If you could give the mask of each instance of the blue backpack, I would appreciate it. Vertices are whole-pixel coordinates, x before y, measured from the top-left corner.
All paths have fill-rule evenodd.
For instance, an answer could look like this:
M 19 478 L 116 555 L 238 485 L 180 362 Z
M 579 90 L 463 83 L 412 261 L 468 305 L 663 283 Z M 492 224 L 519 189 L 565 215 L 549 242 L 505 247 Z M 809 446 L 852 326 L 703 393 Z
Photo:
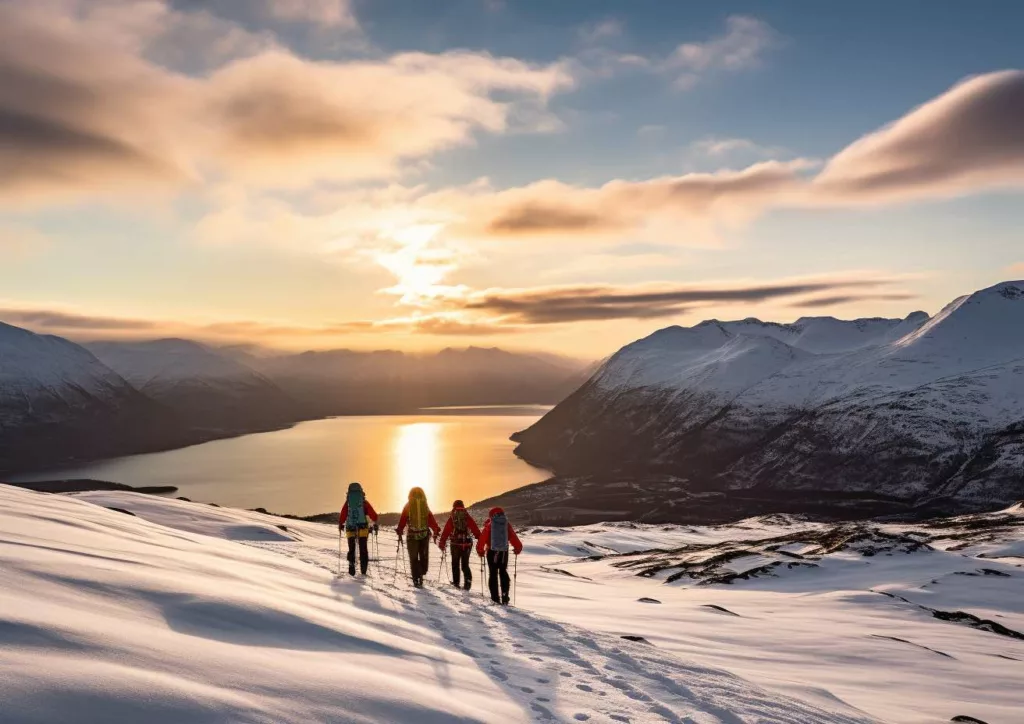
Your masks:
M 347 499 L 348 511 L 346 521 L 346 530 L 353 531 L 367 527 L 367 520 L 364 507 L 365 497 L 364 491 L 359 483 L 351 483 L 348 490 Z
M 494 551 L 507 551 L 509 546 L 508 525 L 507 519 L 504 513 L 498 513 L 490 518 L 490 549 Z

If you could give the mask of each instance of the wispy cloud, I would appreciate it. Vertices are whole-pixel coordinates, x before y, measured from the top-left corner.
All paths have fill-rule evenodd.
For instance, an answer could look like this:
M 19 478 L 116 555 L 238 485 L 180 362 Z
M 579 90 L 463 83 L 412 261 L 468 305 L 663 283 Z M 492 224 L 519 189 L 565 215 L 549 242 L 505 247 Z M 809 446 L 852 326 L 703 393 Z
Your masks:
M 726 158 L 741 155 L 760 158 L 778 158 L 788 154 L 787 150 L 783 147 L 770 145 L 762 145 L 745 138 L 725 138 L 710 136 L 698 140 L 691 145 L 691 149 L 697 153 L 720 160 Z
M 610 285 L 578 285 L 554 286 L 519 289 L 490 289 L 447 300 L 448 305 L 466 311 L 493 316 L 499 323 L 515 325 L 541 325 L 619 319 L 651 319 L 681 316 L 697 307 L 713 304 L 749 304 L 800 297 L 827 292 L 846 291 L 845 298 L 877 298 L 877 292 L 859 292 L 855 290 L 872 290 L 894 284 L 892 277 L 811 279 L 764 284 L 708 286 L 704 285 L 652 284 L 616 286 Z M 817 306 L 827 306 L 829 298 L 818 298 L 825 300 Z M 804 306 L 816 306 L 807 299 Z
M 687 42 L 680 45 L 660 66 L 664 71 L 673 75 L 676 88 L 691 89 L 702 77 L 715 72 L 735 72 L 757 67 L 762 61 L 764 54 L 780 43 L 780 36 L 772 27 L 763 21 L 749 16 L 735 15 L 727 18 L 725 34 L 702 42 Z
M 356 28 L 358 24 L 349 0 L 265 0 L 269 11 L 275 18 L 291 21 L 311 22 L 328 27 Z

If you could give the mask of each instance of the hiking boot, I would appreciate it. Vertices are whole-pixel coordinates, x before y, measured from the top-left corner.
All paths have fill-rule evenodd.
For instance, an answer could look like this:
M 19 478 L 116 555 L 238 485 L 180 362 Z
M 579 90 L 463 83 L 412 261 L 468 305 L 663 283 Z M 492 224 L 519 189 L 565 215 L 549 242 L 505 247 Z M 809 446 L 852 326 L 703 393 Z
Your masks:
M 463 585 L 463 589 L 467 591 L 471 590 L 472 586 L 472 581 L 468 581 Z
M 462 587 L 460 583 L 456 582 L 455 581 L 452 585 L 457 589 L 461 589 Z
M 355 576 L 355 568 L 354 564 L 350 564 L 348 570 L 349 575 L 351 576 Z
M 492 602 L 493 602 L 497 604 L 501 604 L 501 600 L 500 599 L 496 597 L 493 597 L 491 598 Z
M 504 594 L 501 599 L 501 604 L 504 605 L 508 605 L 510 600 L 510 598 L 508 594 Z

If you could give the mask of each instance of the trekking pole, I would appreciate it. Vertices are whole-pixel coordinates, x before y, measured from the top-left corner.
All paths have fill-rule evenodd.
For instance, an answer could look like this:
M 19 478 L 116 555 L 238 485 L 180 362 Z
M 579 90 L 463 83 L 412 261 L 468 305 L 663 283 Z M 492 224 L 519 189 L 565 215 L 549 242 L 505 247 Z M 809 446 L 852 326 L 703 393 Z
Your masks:
M 440 561 L 437 579 L 438 584 L 441 579 L 441 575 L 445 565 L 446 557 L 447 553 L 447 549 L 442 549 L 442 557 Z
M 338 563 L 337 576 L 340 577 L 342 569 L 342 537 L 341 530 L 339 527 L 338 540 Z
M 514 608 L 516 604 L 516 593 L 517 587 L 516 583 L 517 579 L 517 571 L 518 553 L 514 557 L 514 571 L 513 578 L 512 603 Z
M 396 543 L 396 553 L 393 571 L 393 577 L 392 581 L 393 585 L 397 578 L 399 562 L 399 556 L 401 548 L 401 538 L 399 537 Z
M 480 556 L 480 573 L 481 589 L 481 593 L 482 599 L 484 596 L 484 561 L 483 556 Z

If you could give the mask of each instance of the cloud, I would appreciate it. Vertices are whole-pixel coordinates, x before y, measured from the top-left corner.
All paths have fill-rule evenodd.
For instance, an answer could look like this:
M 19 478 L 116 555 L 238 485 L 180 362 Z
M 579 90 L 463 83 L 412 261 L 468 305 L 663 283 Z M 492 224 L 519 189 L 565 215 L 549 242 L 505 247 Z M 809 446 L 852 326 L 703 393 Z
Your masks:
M 816 192 L 828 199 L 878 202 L 951 196 L 992 188 L 1024 185 L 1024 77 L 1024 71 L 1009 70 L 970 78 L 887 126 L 858 140 L 834 156 L 815 181 Z
M 542 111 L 551 95 L 572 86 L 573 78 L 561 64 L 540 66 L 477 52 L 405 53 L 377 60 L 315 63 L 274 47 L 233 60 L 201 76 L 187 76 L 157 65 L 143 57 L 140 36 L 146 23 L 126 23 L 135 30 L 95 36 L 96 19 L 70 14 L 56 19 L 34 6 L 0 3 L 0 168 L 0 198 L 74 199 L 154 187 L 163 188 L 227 178 L 258 186 L 293 187 L 318 181 L 375 178 L 396 174 L 406 161 L 425 158 L 442 149 L 472 143 L 478 133 L 538 130 L 552 119 Z
M 688 89 L 694 86 L 703 76 L 713 72 L 735 72 L 757 67 L 760 63 L 764 54 L 779 43 L 779 36 L 771 26 L 760 20 L 749 16 L 735 15 L 726 19 L 726 32 L 722 35 L 703 42 L 690 42 L 681 44 L 660 66 L 662 70 L 675 76 L 675 86 L 680 89 Z
M 882 287 L 894 283 L 892 278 L 860 278 L 809 280 L 740 286 L 717 286 L 652 284 L 619 286 L 603 285 L 552 286 L 521 289 L 491 289 L 474 292 L 464 297 L 446 300 L 448 305 L 463 311 L 491 315 L 502 323 L 516 325 L 541 325 L 616 319 L 651 319 L 680 316 L 695 307 L 711 304 L 750 304 L 817 293 Z
M 787 306 L 795 308 L 819 308 L 837 306 L 854 303 L 860 303 L 868 301 L 903 301 L 918 298 L 915 294 L 901 293 L 873 294 L 848 294 L 817 297 L 792 302 Z
M 349 0 L 265 0 L 271 16 L 282 20 L 308 22 L 334 28 L 356 28 L 358 25 Z
M 726 157 L 740 154 L 763 158 L 769 158 L 781 156 L 787 153 L 786 149 L 778 146 L 767 146 L 761 145 L 749 139 L 741 138 L 723 138 L 711 136 L 701 139 L 691 144 L 691 148 L 698 153 L 710 157 Z
M 601 21 L 589 23 L 582 26 L 577 32 L 580 42 L 588 45 L 592 45 L 621 36 L 623 32 L 623 26 L 620 20 L 612 18 L 608 18 Z
M 451 233 L 467 237 L 528 238 L 544 237 L 561 240 L 655 232 L 663 239 L 670 237 L 698 244 L 715 237 L 718 227 L 747 222 L 771 207 L 841 208 L 939 198 L 1024 185 L 1024 71 L 1005 71 L 970 79 L 879 131 L 854 142 L 835 155 L 816 176 L 809 172 L 821 165 L 813 159 L 767 160 L 740 169 L 657 178 L 641 181 L 614 180 L 597 187 L 579 187 L 548 179 L 518 188 L 479 191 L 449 206 L 464 216 L 464 223 L 452 225 Z M 710 155 L 723 155 L 738 151 L 765 153 L 782 149 L 766 149 L 746 139 L 708 138 L 696 145 Z
M 494 236 L 589 236 L 618 234 L 676 222 L 732 223 L 755 215 L 766 206 L 782 204 L 802 194 L 805 184 L 800 173 L 810 165 L 807 161 L 800 159 L 789 162 L 762 162 L 738 171 L 727 170 L 714 173 L 694 173 L 635 182 L 616 180 L 596 188 L 577 187 L 549 180 L 488 195 L 471 202 L 469 211 L 479 231 Z
M 142 331 L 151 332 L 159 328 L 153 321 L 101 316 L 93 316 L 46 309 L 0 308 L 0 319 L 10 324 L 23 325 L 46 332 L 79 330 L 94 333 L 103 333 L 129 331 Z

